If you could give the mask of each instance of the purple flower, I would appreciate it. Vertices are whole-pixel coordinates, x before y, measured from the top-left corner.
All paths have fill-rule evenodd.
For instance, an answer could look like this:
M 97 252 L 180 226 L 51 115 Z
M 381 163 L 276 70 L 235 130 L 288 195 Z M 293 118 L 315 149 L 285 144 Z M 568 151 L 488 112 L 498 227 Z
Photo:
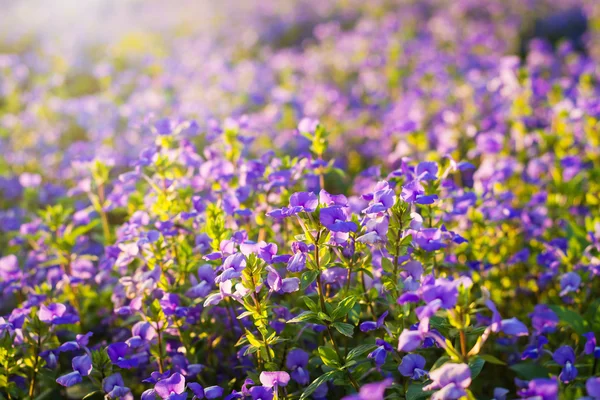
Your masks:
M 156 393 L 154 389 L 148 389 L 144 391 L 141 396 L 141 400 L 156 400 Z
M 458 298 L 458 290 L 456 281 L 450 281 L 443 278 L 439 278 L 434 280 L 430 277 L 423 281 L 423 285 L 420 290 L 422 299 L 427 303 L 431 303 L 436 300 L 441 300 L 440 307 L 446 309 L 451 308 L 455 306 Z
M 86 354 L 80 356 L 74 357 L 72 361 L 72 368 L 76 371 L 83 376 L 87 376 L 91 373 L 92 369 L 92 361 L 90 357 Z
M 163 373 L 157 372 L 159 371 L 154 371 L 152 372 L 150 377 L 143 380 L 141 381 L 145 383 L 150 383 L 154 384 L 159 381 L 159 380 L 168 378 L 171 374 L 171 370 L 168 370 Z
M 401 198 L 405 201 L 409 203 L 413 203 L 420 204 L 424 205 L 433 204 L 438 197 L 437 195 L 426 195 L 423 187 L 418 180 L 415 180 L 410 182 L 403 186 L 401 193 Z
M 348 199 L 342 194 L 337 195 L 333 195 L 322 189 L 319 193 L 319 203 L 326 206 L 340 206 L 345 207 L 349 205 Z
M 398 368 L 400 374 L 406 377 L 410 377 L 415 381 L 428 374 L 423 368 L 425 367 L 426 361 L 424 357 L 418 354 L 408 354 L 402 358 L 401 364 Z
M 204 392 L 204 388 L 198 383 L 194 382 L 190 382 L 189 384 L 188 382 L 188 388 L 191 390 L 195 397 L 199 399 L 203 399 L 205 395 Z
M 122 342 L 115 342 L 117 343 L 110 344 L 107 348 L 107 353 L 112 363 L 122 368 L 127 369 L 137 367 L 138 363 L 138 359 L 135 358 L 131 359 L 126 358 L 129 348 L 129 344 Z
M 438 168 L 438 164 L 435 162 L 422 162 L 418 164 L 416 169 L 417 179 L 420 180 L 431 181 L 437 179 Z
M 547 306 L 542 304 L 535 305 L 534 312 L 529 315 L 531 319 L 533 327 L 537 334 L 551 333 L 555 331 L 557 326 L 559 322 L 559 319 L 555 312 Z
M 586 382 L 586 389 L 588 396 L 592 397 L 595 400 L 600 400 L 600 377 L 590 377 Z
M 319 204 L 319 200 L 315 193 L 311 192 L 297 192 L 290 196 L 289 206 L 290 210 L 290 215 L 294 215 L 300 212 L 306 212 L 310 213 L 315 211 Z
M 26 172 L 22 173 L 19 177 L 19 182 L 22 186 L 26 188 L 30 187 L 31 188 L 40 186 L 40 185 L 42 181 L 42 177 L 38 174 L 34 174 Z
M 91 332 L 87 332 L 89 333 L 83 335 L 77 333 L 75 341 L 69 341 L 64 343 L 58 347 L 58 352 L 66 352 L 78 350 L 83 348 L 87 346 L 89 342 L 89 338 L 94 334 Z
M 116 373 L 104 379 L 102 383 L 102 388 L 109 398 L 113 399 L 117 399 L 127 395 L 131 390 L 125 386 L 123 379 L 120 373 Z
M 60 303 L 53 303 L 46 306 L 41 304 L 37 314 L 39 318 L 42 322 L 50 323 L 56 325 L 67 324 L 71 324 L 75 323 L 79 321 L 79 316 L 72 314 L 68 314 L 66 306 Z
M 537 336 L 537 338 L 534 338 L 535 342 L 534 344 L 528 346 L 523 352 L 521 357 L 523 360 L 528 359 L 537 359 L 539 356 L 543 348 L 549 341 L 543 336 Z
M 378 319 L 375 323 L 375 321 L 367 321 L 360 324 L 360 329 L 362 332 L 366 332 L 378 329 L 382 327 L 387 316 L 389 312 L 390 311 L 385 311 Z
M 466 390 L 471 383 L 471 372 L 467 364 L 458 364 L 446 363 L 439 368 L 430 372 L 429 376 L 432 381 L 432 383 L 424 387 L 423 390 L 434 390 L 439 389 L 439 391 L 432 396 L 432 399 L 442 400 L 440 399 L 454 400 L 467 395 Z
M 520 321 L 515 317 L 509 319 L 505 319 L 501 321 L 501 331 L 507 335 L 512 336 L 527 336 L 529 333 L 527 327 Z
M 493 400 L 506 400 L 506 395 L 510 392 L 508 389 L 500 387 L 498 387 L 494 389 L 493 396 Z
M 366 214 L 373 214 L 382 213 L 394 206 L 396 202 L 396 195 L 394 190 L 390 188 L 386 181 L 384 187 L 376 191 L 372 194 L 372 198 L 368 207 L 362 211 Z
M 504 137 L 501 133 L 495 132 L 486 132 L 482 133 L 476 136 L 477 149 L 483 153 L 487 153 L 492 154 L 497 153 L 501 151 L 503 147 Z
M 383 400 L 385 395 L 385 391 L 388 387 L 392 385 L 393 379 L 389 378 L 379 382 L 375 382 L 366 384 L 362 386 L 357 394 L 352 395 L 344 397 L 342 400 Z
M 398 347 L 398 351 L 410 352 L 420 347 L 424 339 L 424 335 L 420 331 L 416 330 L 412 330 L 404 329 L 400 335 L 399 340 Z
M 575 272 L 570 272 L 561 276 L 560 281 L 560 287 L 561 289 L 560 296 L 564 296 L 570 292 L 577 291 L 581 283 L 581 277 Z
M 600 358 L 600 346 L 597 346 L 597 341 L 594 332 L 589 332 L 582 335 L 587 339 L 584 348 L 584 353 L 588 355 L 593 354 L 595 358 Z
M 402 305 L 408 303 L 418 303 L 420 299 L 420 297 L 417 293 L 413 292 L 404 292 L 397 300 L 397 304 Z
M 293 272 L 299 272 L 303 271 L 306 267 L 306 263 L 307 259 L 306 252 L 298 251 L 300 252 L 295 252 L 293 256 L 290 259 L 287 264 L 287 267 L 288 271 Z
M 348 213 L 346 208 L 338 206 L 333 206 L 329 207 L 320 209 L 320 214 L 319 218 L 322 225 L 323 225 L 333 232 L 354 232 L 358 229 L 355 223 L 351 221 L 347 221 L 348 217 Z
M 425 228 L 413 234 L 413 240 L 418 246 L 424 250 L 429 252 L 438 250 L 446 247 L 446 245 L 443 241 L 442 230 L 435 228 Z
M 159 395 L 161 399 L 176 400 L 183 400 L 187 399 L 187 395 L 185 392 L 185 378 L 179 373 L 175 373 L 168 378 L 158 381 L 155 386 L 155 392 Z
M 390 344 L 385 341 L 381 339 L 376 339 L 376 343 L 378 347 L 370 353 L 368 354 L 368 358 L 374 360 L 377 367 L 381 367 L 385 363 L 388 352 L 392 352 L 393 348 Z
M 278 272 L 271 266 L 267 266 L 267 282 L 272 291 L 280 293 L 290 293 L 299 290 L 299 286 L 300 282 L 298 278 L 294 277 L 290 278 L 282 279 Z
M 287 385 L 290 379 L 289 373 L 282 371 L 263 371 L 260 375 L 260 381 L 264 387 L 270 388 L 275 387 L 279 387 L 279 386 L 283 387 Z
M 274 397 L 273 389 L 271 388 L 267 388 L 263 386 L 253 386 L 249 391 L 250 394 L 252 398 L 252 400 L 272 400 Z
M 573 349 L 569 346 L 561 346 L 554 352 L 553 357 L 554 361 L 558 364 L 563 367 L 563 368 L 559 377 L 562 382 L 568 383 L 575 379 L 578 373 L 577 369 L 574 365 L 575 361 L 575 354 Z
M 558 400 L 558 382 L 554 379 L 539 378 L 529 381 L 527 388 L 523 389 L 518 393 L 520 397 L 535 400 Z
M 82 377 L 80 373 L 76 371 L 73 371 L 56 379 L 56 382 L 61 385 L 67 387 L 71 387 L 83 381 Z
M 293 372 L 291 372 L 291 378 L 299 384 L 302 385 L 306 385 L 310 382 L 310 377 L 307 368 L 309 357 L 308 353 L 301 349 L 292 349 L 288 354 L 286 360 L 286 367 Z
M 210 400 L 212 399 L 216 399 L 222 397 L 224 390 L 219 386 L 211 386 L 204 389 L 204 393 L 206 398 Z
M 225 282 L 232 279 L 240 277 L 242 271 L 246 266 L 247 261 L 245 255 L 242 253 L 236 253 L 228 256 L 225 260 L 222 267 L 223 271 L 219 276 L 215 278 L 215 283 L 220 283 Z
M 74 357 L 72 361 L 72 367 L 74 371 L 68 374 L 62 376 L 57 379 L 56 382 L 63 386 L 68 387 L 72 386 L 78 383 L 82 382 L 82 377 L 87 376 L 91 373 L 92 369 L 92 362 L 90 357 L 86 354 L 80 356 Z
M 142 321 L 138 321 L 132 328 L 132 337 L 125 342 L 132 348 L 136 348 L 142 345 L 150 342 L 156 337 L 157 333 L 155 328 L 148 322 Z
M 299 123 L 297 128 L 300 133 L 314 133 L 317 128 L 318 124 L 319 126 L 319 121 L 315 119 L 307 118 L 306 117 L 301 119 Z
M 22 272 L 19 267 L 18 260 L 16 256 L 11 254 L 0 258 L 0 281 L 8 282 L 20 279 L 22 276 Z

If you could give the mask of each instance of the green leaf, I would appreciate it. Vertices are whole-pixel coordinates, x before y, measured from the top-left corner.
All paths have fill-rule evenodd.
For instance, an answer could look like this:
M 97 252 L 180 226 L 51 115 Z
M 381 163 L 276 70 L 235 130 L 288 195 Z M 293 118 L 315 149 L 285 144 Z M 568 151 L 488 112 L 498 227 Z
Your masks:
M 314 312 L 318 312 L 319 310 L 319 308 L 317 304 L 311 299 L 307 296 L 303 296 L 302 299 L 306 305 L 310 310 Z
M 316 313 L 315 313 L 311 311 L 306 311 L 292 319 L 287 321 L 287 323 L 295 323 L 309 321 L 317 321 L 319 320 Z
M 335 309 L 332 314 L 332 316 L 334 320 L 339 319 L 346 316 L 354 306 L 357 300 L 355 296 L 349 296 L 340 302 Z
M 317 314 L 318 318 L 322 321 L 332 321 L 331 317 L 329 317 L 326 313 L 322 312 L 318 312 Z
M 318 348 L 318 352 L 321 359 L 325 365 L 334 368 L 340 368 L 340 361 L 335 351 L 330 347 L 326 346 L 322 346 Z
M 538 364 L 531 362 L 522 362 L 508 367 L 515 372 L 521 379 L 530 380 L 537 378 L 549 378 L 549 373 L 548 369 Z
M 314 282 L 318 275 L 318 271 L 307 271 L 302 274 L 300 281 L 301 281 L 301 290 L 305 291 L 307 287 Z
M 370 352 L 377 348 L 377 345 L 373 344 L 364 344 L 350 350 L 347 356 L 347 360 L 353 360 L 359 357 L 368 352 Z
M 346 323 L 336 322 L 332 324 L 335 329 L 342 334 L 348 337 L 353 337 L 353 334 L 354 326 Z
M 264 344 L 254 336 L 251 332 L 246 330 L 246 337 L 250 344 L 259 348 Z
M 386 275 L 382 277 L 382 281 L 384 288 L 387 292 L 390 292 L 397 289 L 397 286 L 395 280 L 398 279 L 391 276 Z
M 381 260 L 381 264 L 384 271 L 390 273 L 392 273 L 394 268 L 392 261 L 387 258 L 388 257 L 383 257 Z
M 323 384 L 339 375 L 339 371 L 335 370 L 334 371 L 330 371 L 322 375 L 314 380 L 309 386 L 305 388 L 299 400 L 304 400 L 308 398 L 317 388 Z
M 506 363 L 505 362 L 490 354 L 483 354 L 485 355 L 480 355 L 479 357 L 492 364 L 501 365 L 506 365 Z
M 99 390 L 96 391 L 88 394 L 81 400 L 91 400 L 96 398 L 99 399 L 104 399 L 103 392 Z
M 485 360 L 480 357 L 475 358 L 469 361 L 469 367 L 471 371 L 471 378 L 474 379 L 480 374 L 484 366 L 485 362 Z
M 552 309 L 558 316 L 561 322 L 565 325 L 571 328 L 580 335 L 582 335 L 590 330 L 587 321 L 581 316 L 576 312 L 569 309 L 565 307 L 557 305 L 549 305 L 548 307 Z
M 423 387 L 425 387 L 427 383 L 414 383 L 409 385 L 406 394 L 406 400 L 418 400 L 428 398 L 434 391 L 423 391 Z
M 589 323 L 590 327 L 590 331 L 600 331 L 600 299 L 597 299 L 591 303 L 584 314 L 584 319 Z

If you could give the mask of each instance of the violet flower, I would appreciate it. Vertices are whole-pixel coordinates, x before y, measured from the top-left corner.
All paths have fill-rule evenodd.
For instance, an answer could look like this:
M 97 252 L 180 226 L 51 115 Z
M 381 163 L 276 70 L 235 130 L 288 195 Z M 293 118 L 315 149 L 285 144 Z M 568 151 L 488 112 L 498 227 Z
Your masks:
M 60 303 L 52 303 L 47 306 L 43 304 L 41 304 L 37 314 L 42 322 L 50 323 L 54 325 L 69 324 L 75 323 L 79 321 L 79 317 L 77 315 L 71 314 L 67 311 L 67 307 Z
M 502 332 L 509 336 L 527 336 L 529 333 L 527 327 L 522 322 L 517 319 L 513 317 L 509 319 L 505 319 L 501 321 L 500 328 Z
M 224 390 L 222 387 L 218 386 L 214 386 L 206 387 L 204 390 L 205 397 L 210 400 L 215 399 L 222 397 Z
M 130 348 L 128 344 L 123 342 L 117 342 L 109 345 L 106 350 L 109 357 L 112 363 L 120 367 L 120 368 L 129 369 L 137 367 L 139 361 L 135 358 L 126 358 Z
M 530 315 L 532 325 L 537 334 L 551 333 L 555 331 L 560 319 L 558 317 L 547 305 L 539 304 L 534 307 L 534 311 Z
M 584 346 L 584 353 L 587 355 L 593 354 L 594 358 L 600 358 L 600 346 L 597 345 L 597 341 L 594 332 L 588 332 L 583 335 L 586 339 L 586 342 Z
M 600 377 L 592 377 L 586 380 L 586 390 L 589 397 L 594 400 L 600 400 Z
M 563 367 L 559 377 L 560 380 L 565 383 L 569 383 L 577 377 L 578 371 L 576 367 L 574 366 L 575 362 L 575 353 L 573 349 L 569 346 L 561 346 L 554 352 L 553 357 L 554 361 L 558 364 Z
M 286 366 L 291 372 L 291 378 L 295 381 L 300 385 L 307 385 L 310 381 L 310 376 L 307 368 L 309 359 L 308 353 L 301 349 L 292 349 L 288 354 L 286 360 Z
M 79 356 L 74 357 L 72 361 L 72 367 L 74 371 L 68 374 L 62 376 L 57 379 L 56 382 L 63 386 L 68 387 L 72 386 L 78 383 L 82 382 L 82 377 L 87 376 L 91 373 L 92 369 L 92 360 L 86 353 L 85 355 Z
M 319 217 L 321 224 L 333 232 L 354 232 L 358 229 L 356 225 L 353 221 L 348 221 L 348 214 L 346 209 L 342 207 L 338 206 L 330 206 L 332 207 L 322 208 L 320 211 Z
M 539 378 L 529 381 L 527 387 L 523 389 L 518 393 L 520 397 L 532 400 L 558 400 L 558 382 L 554 379 Z
M 423 369 L 425 367 L 426 361 L 424 357 L 418 354 L 408 354 L 402 358 L 401 363 L 398 368 L 400 374 L 406 377 L 409 377 L 414 380 L 418 380 L 427 375 L 427 371 Z
M 431 390 L 437 390 L 439 391 L 432 395 L 432 399 L 439 400 L 455 400 L 467 395 L 466 389 L 471 385 L 471 372 L 467 364 L 460 364 L 446 363 L 435 370 L 430 372 L 429 377 L 433 381 L 422 389 L 426 391 Z
M 185 391 L 185 378 L 179 373 L 175 373 L 168 378 L 164 379 L 157 382 L 154 389 L 156 393 L 161 399 L 166 400 L 187 400 L 187 394 Z
M 386 318 L 389 312 L 390 311 L 386 311 L 376 320 L 378 321 L 366 321 L 360 324 L 360 330 L 363 332 L 367 332 L 381 328 L 384 324 Z
M 349 396 L 345 396 L 342 400 L 383 400 L 384 398 L 386 389 L 393 384 L 393 380 L 389 378 L 382 381 L 378 382 L 369 383 L 362 386 L 357 394 L 354 394 Z
M 384 365 L 387 357 L 388 353 L 393 351 L 393 346 L 381 339 L 376 339 L 376 344 L 378 347 L 370 353 L 369 353 L 367 357 L 374 360 L 375 364 L 378 368 Z
M 123 379 L 120 373 L 116 373 L 105 378 L 102 383 L 102 387 L 104 391 L 110 399 L 119 399 L 129 394 L 131 390 L 125 386 Z
M 259 378 L 263 386 L 269 388 L 286 387 L 290 379 L 289 373 L 282 371 L 262 371 Z

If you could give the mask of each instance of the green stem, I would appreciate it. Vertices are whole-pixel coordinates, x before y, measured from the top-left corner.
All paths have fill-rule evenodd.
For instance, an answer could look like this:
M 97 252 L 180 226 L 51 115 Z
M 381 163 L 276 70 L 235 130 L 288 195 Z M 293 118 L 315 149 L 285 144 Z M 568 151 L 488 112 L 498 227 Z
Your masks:
M 320 236 L 320 231 L 315 242 L 315 262 L 317 267 L 318 273 L 316 280 L 319 299 L 321 310 L 323 313 L 327 314 L 327 310 L 326 308 L 323 289 L 321 281 L 321 274 L 319 252 L 319 248 L 317 244 Z M 336 343 L 328 321 L 325 321 L 326 330 L 338 358 L 343 366 L 345 363 L 345 357 L 343 357 Z M 359 390 L 359 386 L 352 375 L 348 369 L 345 369 L 346 373 L 352 385 L 357 392 Z
M 162 374 L 164 370 L 163 360 L 163 356 L 162 351 L 163 353 L 162 336 L 162 331 L 161 329 L 157 329 L 158 349 L 158 362 L 159 372 Z
M 463 329 L 462 328 L 459 332 L 460 339 L 461 353 L 462 356 L 465 361 L 469 360 L 468 359 L 468 357 L 466 345 L 466 337 L 465 333 Z
M 375 310 L 371 301 L 370 301 L 365 282 L 365 275 L 364 271 L 361 271 L 361 283 L 363 290 L 365 300 L 370 311 L 372 316 L 376 316 L 375 311 Z
M 99 202 L 97 211 L 100 215 L 103 231 L 105 241 L 105 245 L 109 245 L 111 242 L 111 234 L 110 227 L 106 212 L 104 210 L 105 196 L 104 189 L 104 185 L 100 184 L 98 187 L 98 198 Z
M 264 322 L 262 320 L 261 304 L 258 298 L 258 294 L 256 292 L 256 284 L 254 278 L 254 274 L 253 271 L 250 275 L 251 279 L 252 289 L 252 297 L 254 301 L 257 313 L 261 319 L 257 325 L 255 320 L 255 322 L 263 340 L 263 344 L 265 348 L 267 361 L 270 363 L 273 361 L 270 353 L 271 353 L 267 340 L 261 328 L 265 326 Z
M 37 345 L 34 352 L 35 353 L 35 357 L 34 362 L 32 369 L 32 375 L 30 380 L 29 393 L 29 397 L 33 399 L 35 391 L 36 384 L 37 372 L 39 361 L 39 357 L 41 346 L 41 336 L 39 332 L 38 331 Z

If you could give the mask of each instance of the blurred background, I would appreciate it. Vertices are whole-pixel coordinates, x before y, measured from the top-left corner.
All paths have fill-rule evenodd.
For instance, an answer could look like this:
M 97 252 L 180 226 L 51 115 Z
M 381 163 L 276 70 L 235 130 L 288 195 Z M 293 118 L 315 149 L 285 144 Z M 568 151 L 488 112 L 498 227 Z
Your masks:
M 151 127 L 166 118 L 173 124 L 184 119 L 194 120 L 198 130 L 209 134 L 198 140 L 211 140 L 210 133 L 234 126 L 253 140 L 254 149 L 270 149 L 293 154 L 308 150 L 308 142 L 294 129 L 302 118 L 319 119 L 331 132 L 331 157 L 351 175 L 374 163 L 393 168 L 404 155 L 434 151 L 444 154 L 469 133 L 456 131 L 458 114 L 464 124 L 485 120 L 481 88 L 502 77 L 502 68 L 513 65 L 510 56 L 517 56 L 522 65 L 539 65 L 549 53 L 564 54 L 565 68 L 594 68 L 600 58 L 600 3 L 596 0 L 262 0 L 177 1 L 133 0 L 0 0 L 0 200 L 18 197 L 30 180 L 18 181 L 25 172 L 39 175 L 48 201 L 63 191 L 62 186 L 83 174 L 81 164 L 99 158 L 123 172 L 152 140 Z M 447 133 L 427 131 L 433 120 L 448 119 Z M 388 157 L 380 159 L 380 148 L 390 149 Z M 559 68 L 548 73 L 565 73 Z

